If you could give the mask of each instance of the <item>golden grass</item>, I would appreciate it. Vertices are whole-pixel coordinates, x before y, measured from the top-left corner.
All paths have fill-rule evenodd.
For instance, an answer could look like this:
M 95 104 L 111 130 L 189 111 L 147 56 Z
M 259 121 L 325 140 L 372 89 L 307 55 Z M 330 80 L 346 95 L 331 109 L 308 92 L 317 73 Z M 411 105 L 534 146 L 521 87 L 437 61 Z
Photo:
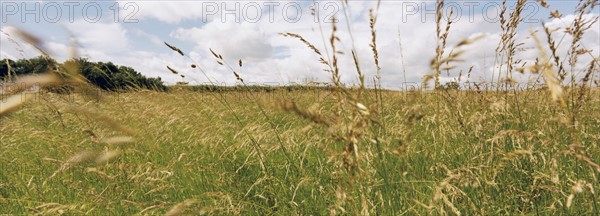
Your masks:
M 577 49 L 581 36 L 595 22 L 582 19 L 598 2 L 590 0 L 581 2 L 577 10 L 577 18 L 567 33 L 574 37 L 567 58 L 555 56 L 560 43 L 552 39 L 553 30 L 544 27 L 547 45 L 532 32 L 540 56 L 535 64 L 517 69 L 515 56 L 519 46 L 516 35 L 525 1 L 519 0 L 511 12 L 504 0 L 501 15 L 502 40 L 498 47 L 497 64 L 507 66 L 496 74 L 504 87 L 513 85 L 512 72 L 541 74 L 546 89 L 515 90 L 510 88 L 480 89 L 469 91 L 441 89 L 439 79 L 441 71 L 456 72 L 454 65 L 471 44 L 483 36 L 465 39 L 453 46 L 447 46 L 453 22 L 442 23 L 444 0 L 439 0 L 437 10 L 436 49 L 430 65 L 432 72 L 424 77 L 424 84 L 435 79 L 434 91 L 382 91 L 376 27 L 379 4 L 369 13 L 370 43 L 376 73 L 374 89 L 366 89 L 363 71 L 353 44 L 351 54 L 361 86 L 349 89 L 340 80 L 339 60 L 344 57 L 338 29 L 334 22 L 324 53 L 298 33 L 281 33 L 308 46 L 331 75 L 332 88 L 297 92 L 278 89 L 268 92 L 254 92 L 244 83 L 241 58 L 232 66 L 217 51 L 209 49 L 217 62 L 228 70 L 248 91 L 194 92 L 181 87 L 168 93 L 145 91 L 111 94 L 96 102 L 87 101 L 84 95 L 75 94 L 67 103 L 57 94 L 42 92 L 24 97 L 18 94 L 36 83 L 48 84 L 72 79 L 82 82 L 76 71 L 70 70 L 67 75 L 54 73 L 22 78 L 25 88 L 10 92 L 8 98 L 0 104 L 0 164 L 5 172 L 0 173 L 0 213 L 19 214 L 257 214 L 295 214 L 318 215 L 326 214 L 397 215 L 447 214 L 464 215 L 513 214 L 596 214 L 600 212 L 594 188 L 599 187 L 596 177 L 600 172 L 600 91 L 591 86 L 597 70 L 598 57 L 591 61 L 579 83 L 569 70 L 577 64 L 579 55 L 590 54 L 587 50 Z M 17 34 L 43 51 L 43 41 L 17 30 Z M 180 48 L 164 43 L 170 50 L 188 58 Z M 190 67 L 206 74 L 200 65 L 193 63 Z M 572 78 L 568 84 L 563 82 L 570 73 Z M 168 66 L 172 73 L 184 75 Z M 464 72 L 458 71 L 458 81 Z

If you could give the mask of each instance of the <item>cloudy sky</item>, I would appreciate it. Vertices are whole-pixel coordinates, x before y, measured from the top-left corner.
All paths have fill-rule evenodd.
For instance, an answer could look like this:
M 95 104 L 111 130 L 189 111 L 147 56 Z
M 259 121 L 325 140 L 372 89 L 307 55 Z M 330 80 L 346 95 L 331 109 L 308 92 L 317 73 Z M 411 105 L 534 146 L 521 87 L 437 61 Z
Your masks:
M 208 48 L 220 53 L 239 72 L 246 82 L 262 84 L 280 85 L 310 81 L 328 82 L 330 78 L 314 53 L 298 40 L 281 36 L 282 32 L 299 33 L 323 52 L 331 51 L 328 41 L 331 31 L 333 15 L 337 18 L 338 35 L 341 40 L 337 47 L 347 53 L 341 56 L 342 80 L 350 85 L 358 82 L 350 54 L 351 47 L 356 47 L 362 69 L 370 78 L 376 74 L 370 45 L 369 9 L 377 7 L 374 1 L 349 1 L 348 5 L 335 1 L 153 1 L 2 1 L 0 57 L 13 59 L 33 57 L 39 55 L 37 51 L 10 33 L 16 27 L 41 38 L 52 55 L 60 61 L 68 60 L 70 41 L 77 41 L 79 55 L 95 61 L 110 61 L 120 65 L 131 66 L 148 77 L 160 77 L 168 84 L 184 81 L 193 84 L 210 82 L 199 70 L 190 68 L 191 63 L 199 65 L 214 82 L 232 85 L 237 81 L 229 69 L 217 63 Z M 381 3 L 376 27 L 383 87 L 394 89 L 400 88 L 404 82 L 420 82 L 425 74 L 430 73 L 429 63 L 435 52 L 435 1 L 396 1 L 386 0 Z M 459 71 L 474 67 L 470 81 L 490 81 L 498 77 L 496 50 L 501 31 L 498 15 L 501 1 L 446 1 L 446 12 L 454 11 L 452 28 L 448 40 L 449 47 L 464 39 L 485 34 L 484 38 L 465 48 L 467 52 L 462 57 L 465 61 L 451 74 L 443 74 L 443 81 L 455 80 Z M 524 18 L 517 35 L 517 42 L 524 42 L 517 54 L 519 58 L 532 61 L 539 55 L 529 33 L 539 31 L 543 21 L 553 29 L 570 25 L 578 1 L 548 1 L 551 8 L 544 8 L 533 1 L 525 6 L 523 13 Z M 584 36 L 582 44 L 593 52 L 580 58 L 583 66 L 600 53 L 600 27 L 597 22 Z M 560 42 L 560 51 L 564 53 L 570 44 L 570 37 L 558 30 L 553 36 Z M 187 53 L 184 58 L 167 47 L 162 42 L 167 42 Z M 165 66 L 172 67 L 186 75 L 184 79 L 171 73 Z M 561 19 L 551 19 L 548 14 L 555 9 L 563 15 Z M 244 67 L 237 69 L 238 59 L 243 59 Z M 588 18 L 599 15 L 598 7 Z M 529 74 L 516 78 L 527 81 Z M 540 32 L 539 36 L 545 41 L 545 35 Z M 509 2 L 510 7 L 516 2 Z

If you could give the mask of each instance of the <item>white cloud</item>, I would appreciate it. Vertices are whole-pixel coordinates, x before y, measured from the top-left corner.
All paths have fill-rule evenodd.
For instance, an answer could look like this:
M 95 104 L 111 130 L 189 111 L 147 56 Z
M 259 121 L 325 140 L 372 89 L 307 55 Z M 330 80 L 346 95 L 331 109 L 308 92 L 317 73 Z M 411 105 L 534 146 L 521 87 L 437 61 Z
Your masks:
M 279 32 L 292 32 L 300 34 L 324 53 L 331 50 L 329 43 L 331 24 L 321 24 L 323 34 L 308 11 L 304 11 L 302 19 L 294 23 L 286 21 L 280 10 L 276 11 L 273 22 L 264 14 L 257 23 L 246 22 L 236 23 L 229 16 L 226 22 L 220 19 L 220 13 L 208 17 L 207 23 L 202 22 L 202 2 L 193 1 L 161 2 L 146 1 L 138 2 L 140 11 L 136 16 L 142 22 L 163 22 L 174 24 L 190 21 L 197 23 L 197 27 L 179 27 L 173 29 L 165 40 L 190 44 L 194 47 L 179 47 L 190 52 L 185 58 L 165 48 L 163 52 L 138 52 L 130 42 L 144 37 L 154 45 L 164 46 L 154 30 L 141 31 L 138 26 L 134 28 L 114 22 L 87 23 L 80 20 L 68 26 L 85 49 L 84 53 L 96 61 L 111 61 L 117 64 L 130 66 L 150 77 L 161 76 L 169 85 L 179 81 L 187 81 L 193 84 L 208 81 L 198 70 L 190 69 L 189 64 L 195 63 L 202 67 L 213 80 L 230 84 L 235 83 L 235 78 L 227 68 L 218 64 L 207 49 L 211 48 L 224 56 L 231 65 L 236 68 L 238 58 L 244 60 L 244 67 L 238 71 L 247 82 L 301 82 L 305 80 L 328 81 L 331 75 L 322 71 L 325 67 L 318 62 L 318 57 L 305 45 L 296 39 L 279 36 Z M 384 88 L 399 88 L 404 81 L 405 71 L 407 81 L 420 83 L 424 74 L 431 73 L 429 65 L 436 48 L 434 15 L 428 15 L 424 21 L 419 14 L 405 17 L 400 11 L 402 2 L 382 1 L 377 26 L 377 42 Z M 462 80 L 466 80 L 466 71 L 473 67 L 470 81 L 497 81 L 500 64 L 496 60 L 496 48 L 500 39 L 500 23 L 488 23 L 482 16 L 475 16 L 472 22 L 465 17 L 453 24 L 448 38 L 446 54 L 450 52 L 453 45 L 466 38 L 482 33 L 488 36 L 473 44 L 463 48 L 467 51 L 461 56 L 467 62 L 460 64 L 450 75 L 442 74 L 442 81 L 449 81 L 457 78 L 460 70 L 464 70 Z M 343 12 L 338 10 L 338 36 L 341 40 L 337 45 L 338 50 L 344 51 L 339 60 L 343 82 L 356 84 L 357 76 L 350 50 L 355 45 L 362 70 L 371 81 L 376 72 L 371 47 L 371 33 L 369 28 L 368 9 L 374 7 L 376 3 L 369 1 L 350 1 L 351 29 L 354 41 L 350 37 Z M 537 31 L 540 38 L 546 41 L 540 27 L 523 25 L 517 33 L 516 42 L 524 42 L 516 57 L 531 63 L 540 55 L 530 37 L 530 30 Z M 592 56 L 599 56 L 600 46 L 600 27 L 597 22 L 584 36 L 581 42 L 589 49 L 593 49 Z M 561 19 L 552 20 L 545 25 L 551 27 L 564 27 L 573 21 L 574 15 L 568 15 Z M 19 56 L 7 40 L 6 36 L 2 36 L 2 56 Z M 51 41 L 46 44 L 52 50 L 62 53 L 69 47 L 58 41 Z M 559 54 L 564 57 L 572 39 L 567 35 L 559 45 Z M 186 75 L 185 79 L 170 73 L 166 68 L 167 64 Z M 581 56 L 580 63 L 582 67 L 592 59 L 588 56 Z M 401 60 L 398 30 L 401 34 L 404 58 Z M 558 42 L 565 33 L 561 30 L 553 34 Z M 516 77 L 520 80 L 527 80 L 529 75 Z M 197 61 L 192 63 L 188 56 Z M 327 10 L 320 15 L 328 15 Z M 322 7 L 327 2 L 320 2 Z
M 278 36 L 279 32 L 297 32 L 316 45 L 322 52 L 326 50 L 317 25 L 308 17 L 297 23 L 288 23 L 281 19 L 271 22 L 248 23 L 238 24 L 232 22 L 222 23 L 215 20 L 201 27 L 195 28 L 179 28 L 170 35 L 184 41 L 195 42 L 197 52 L 206 54 L 209 47 L 221 51 L 222 56 L 245 59 L 249 58 L 255 61 L 245 71 L 250 80 L 265 81 L 300 81 L 304 79 L 316 79 L 320 81 L 328 81 L 330 76 L 322 71 L 323 65 L 319 64 L 314 53 L 297 40 Z M 398 88 L 404 80 L 404 66 L 406 70 L 406 78 L 408 82 L 420 82 L 424 74 L 431 73 L 429 65 L 431 59 L 435 54 L 435 21 L 433 16 L 429 16 L 424 20 L 420 15 L 410 16 L 402 23 L 402 13 L 397 13 L 401 3 L 383 1 L 377 25 L 377 41 L 384 87 Z M 449 81 L 457 78 L 462 69 L 462 80 L 466 81 L 467 71 L 473 66 L 470 81 L 490 81 L 493 77 L 497 82 L 499 69 L 495 60 L 496 49 L 500 39 L 500 23 L 490 23 L 482 16 L 475 16 L 472 21 L 464 17 L 458 22 L 453 24 L 447 44 L 446 54 L 450 52 L 453 45 L 464 39 L 483 33 L 488 36 L 469 46 L 463 47 L 466 51 L 462 57 L 467 63 L 458 64 L 458 68 L 449 75 L 442 74 L 442 81 Z M 368 20 L 367 8 L 374 7 L 374 2 L 351 2 L 350 9 L 352 34 L 363 72 L 370 78 L 376 74 L 370 45 L 371 38 Z M 352 45 L 343 14 L 339 14 L 338 35 L 341 39 L 338 50 L 342 50 L 347 54 L 341 55 L 342 81 L 349 83 L 357 83 L 357 77 L 350 53 Z M 533 62 L 538 55 L 532 40 L 528 40 L 530 28 L 520 28 L 517 37 L 517 43 L 524 42 L 523 49 L 517 53 L 517 58 L 522 59 L 526 62 Z M 590 48 L 598 47 L 597 31 L 591 29 L 581 42 Z M 323 24 L 325 43 L 329 47 L 330 24 Z M 401 62 L 398 30 L 402 35 L 405 66 Z M 259 58 L 249 51 L 258 51 L 265 54 Z M 526 80 L 528 76 L 514 75 L 519 80 Z M 274 51 L 269 54 L 268 47 L 272 47 Z M 216 66 L 215 70 L 227 71 Z M 202 57 L 213 58 L 209 54 Z M 216 64 L 209 61 L 208 64 Z
M 140 37 L 144 37 L 148 39 L 151 42 L 156 45 L 163 46 L 164 46 L 163 41 L 157 36 L 146 32 L 139 29 L 134 29 L 133 32 L 136 36 Z
M 61 43 L 53 42 L 49 42 L 45 45 L 47 46 L 49 51 L 55 59 L 62 62 L 72 57 L 71 52 L 72 48 L 69 46 Z
M 185 20 L 200 18 L 202 14 L 200 10 L 203 3 L 200 1 L 134 1 L 125 1 L 117 0 L 122 8 L 128 4 L 135 4 L 130 9 L 132 12 L 134 6 L 138 9 L 133 18 L 142 19 L 153 18 L 166 23 L 175 24 Z M 121 13 L 120 16 L 125 16 L 130 15 L 125 13 Z
M 238 24 L 233 22 L 227 23 L 212 22 L 199 28 L 194 27 L 189 29 L 179 28 L 171 33 L 171 37 L 184 41 L 195 43 L 198 49 L 205 49 L 207 52 L 209 47 L 230 59 L 238 59 L 261 60 L 271 57 L 273 48 L 269 43 L 265 34 L 261 28 L 248 23 Z
M 71 23 L 66 23 L 65 25 L 82 46 L 83 46 L 87 49 L 96 50 L 100 50 L 108 54 L 122 52 L 130 50 L 128 32 L 122 25 L 121 23 L 115 23 L 108 19 L 97 23 L 91 23 L 81 19 Z

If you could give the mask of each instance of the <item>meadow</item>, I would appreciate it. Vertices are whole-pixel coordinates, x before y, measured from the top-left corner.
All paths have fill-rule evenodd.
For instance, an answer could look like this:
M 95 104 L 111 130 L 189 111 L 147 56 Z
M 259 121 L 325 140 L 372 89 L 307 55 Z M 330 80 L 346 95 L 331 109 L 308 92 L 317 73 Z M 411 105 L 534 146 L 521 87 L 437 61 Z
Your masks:
M 167 93 L 145 91 L 104 95 L 98 102 L 78 95 L 61 95 L 45 93 L 40 101 L 31 101 L 19 110 L 2 119 L 1 130 L 1 212 L 11 214 L 54 214 L 58 213 L 104 215 L 125 214 L 163 214 L 178 205 L 182 213 L 253 214 L 328 214 L 332 211 L 367 212 L 381 214 L 427 214 L 446 211 L 467 214 L 598 214 L 596 194 L 598 166 L 592 161 L 600 161 L 598 145 L 600 138 L 600 98 L 594 90 L 578 113 L 576 127 L 565 124 L 571 116 L 547 99 L 550 95 L 540 91 L 506 92 L 474 92 L 448 91 L 444 94 L 416 92 L 384 92 L 381 96 L 385 105 L 378 115 L 386 129 L 379 131 L 381 146 L 367 140 L 358 142 L 362 170 L 356 175 L 344 170 L 344 142 L 331 137 L 334 130 L 286 111 L 284 102 L 294 100 L 315 115 L 326 115 L 336 102 L 333 91 L 323 90 L 289 92 L 285 90 L 255 93 L 251 101 L 247 92 L 202 93 L 181 90 Z M 101 117 L 77 109 L 102 110 Z M 120 155 L 110 161 L 100 158 L 114 155 Z M 115 122 L 106 120 L 102 116 L 110 116 Z M 136 140 L 125 138 L 130 133 Z
M 471 72 L 457 71 L 452 65 L 462 61 L 463 48 L 481 37 L 467 38 L 452 46 L 446 44 L 453 23 L 437 20 L 437 48 L 432 54 L 431 73 L 424 75 L 421 88 L 398 91 L 382 89 L 376 36 L 376 9 L 370 11 L 371 45 L 376 77 L 365 77 L 353 48 L 344 56 L 354 59 L 358 84 L 350 87 L 340 81 L 340 33 L 334 23 L 327 39 L 328 50 L 321 50 L 297 33 L 281 33 L 293 42 L 302 43 L 317 56 L 332 78 L 328 87 L 261 87 L 246 85 L 243 74 L 233 69 L 243 65 L 242 61 L 231 63 L 210 48 L 216 61 L 241 83 L 237 87 L 171 86 L 166 92 L 137 88 L 120 91 L 101 90 L 82 77 L 77 63 L 57 65 L 57 69 L 43 74 L 19 76 L 20 87 L 4 91 L 0 105 L 0 214 L 15 215 L 31 214 L 106 215 L 395 215 L 598 215 L 600 211 L 598 196 L 600 165 L 600 91 L 597 78 L 599 58 L 594 56 L 590 62 L 578 63 L 578 57 L 592 53 L 580 47 L 578 40 L 596 21 L 582 18 L 598 5 L 598 1 L 581 1 L 568 34 L 574 38 L 565 56 L 557 55 L 559 43 L 550 36 L 557 31 L 544 28 L 547 39 L 532 33 L 539 58 L 524 65 L 515 57 L 520 45 L 514 35 L 521 20 L 520 9 L 526 2 L 519 0 L 513 12 L 502 11 L 502 39 L 497 49 L 498 82 L 472 83 L 468 89 L 452 83 L 441 84 L 441 74 L 456 75 L 458 81 L 471 76 Z M 529 75 L 536 87 L 519 88 L 519 83 L 511 78 L 517 73 Z M 46 87 L 77 82 L 74 91 L 45 91 Z M 19 32 L 20 37 L 38 47 L 42 41 L 24 32 Z M 441 18 L 444 1 L 438 1 L 437 15 Z M 191 68 L 206 75 L 201 65 L 191 64 Z M 181 49 L 166 43 L 168 48 L 184 56 Z M 26 93 L 33 86 L 39 86 L 42 91 Z

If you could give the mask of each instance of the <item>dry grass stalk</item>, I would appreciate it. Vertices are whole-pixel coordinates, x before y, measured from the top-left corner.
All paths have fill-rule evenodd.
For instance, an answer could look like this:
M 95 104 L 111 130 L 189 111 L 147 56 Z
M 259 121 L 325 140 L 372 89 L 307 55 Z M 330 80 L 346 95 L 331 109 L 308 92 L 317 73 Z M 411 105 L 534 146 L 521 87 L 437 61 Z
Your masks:
M 536 0 L 534 1 L 540 4 L 540 6 L 541 6 L 545 8 L 549 8 L 550 6 L 549 2 L 548 4 L 546 0 Z
M 338 63 L 338 52 L 336 48 L 336 41 L 340 41 L 339 37 L 337 36 L 336 35 L 337 29 L 336 22 L 332 22 L 332 32 L 329 40 L 331 48 L 332 48 L 332 59 L 331 70 L 330 72 L 332 76 L 332 80 L 335 85 L 335 86 L 339 87 L 343 86 L 340 80 L 341 80 L 340 73 L 340 69 Z M 335 16 L 333 20 L 336 20 Z
M 19 107 L 27 101 L 35 97 L 35 95 L 31 94 L 25 94 L 21 95 L 13 95 L 5 99 L 0 102 L 0 116 L 2 116 L 17 110 Z
M 99 164 L 107 162 L 115 158 L 121 154 L 122 152 L 118 150 L 112 150 L 110 151 L 104 151 L 99 154 L 96 159 L 95 162 Z
M 10 31 L 12 35 L 15 35 L 27 43 L 28 43 L 38 50 L 43 56 L 48 57 L 50 56 L 47 50 L 44 45 L 42 40 L 37 37 L 18 28 L 10 27 L 8 31 Z
M 510 77 L 512 80 L 512 73 L 516 62 L 514 59 L 517 50 L 521 44 L 517 44 L 516 39 L 518 26 L 522 23 L 522 19 L 521 15 L 523 11 L 525 5 L 527 1 L 525 0 L 518 0 L 513 11 L 509 15 L 508 20 L 506 17 L 507 2 L 508 1 L 504 0 L 502 4 L 502 9 L 500 17 L 500 22 L 502 31 L 500 44 L 498 45 L 497 52 L 505 52 L 507 70 L 505 76 L 506 77 Z M 501 73 L 500 71 L 499 77 Z
M 15 49 L 20 55 L 20 56 L 24 58 L 24 50 L 20 43 L 13 39 L 9 33 L 1 29 L 0 28 L 0 33 L 6 35 L 8 41 L 15 45 Z M 8 31 L 12 32 L 9 27 Z
M 582 38 L 584 33 L 588 30 L 597 22 L 599 17 L 589 20 L 585 20 L 584 15 L 588 14 L 599 4 L 598 0 L 581 0 L 576 10 L 577 16 L 570 27 L 567 28 L 566 32 L 572 36 L 572 39 L 568 55 L 569 57 L 569 63 L 572 69 L 576 67 L 578 60 L 579 55 L 587 52 L 581 52 L 581 46 L 580 42 Z M 575 84 L 574 75 L 574 71 L 572 71 L 572 78 L 571 82 Z
M 436 56 L 431 60 L 430 67 L 434 72 L 433 74 L 426 74 L 423 78 L 423 88 L 426 89 L 429 87 L 428 82 L 433 79 L 436 80 L 436 89 L 440 89 L 439 78 L 439 74 L 443 70 L 450 70 L 455 68 L 456 66 L 448 64 L 457 62 L 461 62 L 465 61 L 459 58 L 465 51 L 459 49 L 465 46 L 469 45 L 485 37 L 485 35 L 481 34 L 463 40 L 458 43 L 453 47 L 451 52 L 447 56 L 443 56 L 443 51 L 436 53 Z M 445 42 L 442 42 L 443 46 L 446 47 Z M 445 48 L 438 48 L 439 51 Z M 440 53 L 442 56 L 438 56 Z M 447 65 L 443 67 L 442 65 Z
M 455 215 L 462 215 L 461 210 L 468 208 L 477 209 L 472 200 L 469 199 L 464 191 L 460 190 L 460 185 L 464 186 L 468 185 L 474 188 L 481 186 L 481 182 L 475 174 L 475 170 L 482 169 L 479 167 L 463 167 L 452 170 L 442 164 L 438 164 L 438 166 L 446 171 L 446 177 L 436 185 L 434 194 L 428 205 L 426 205 L 420 202 L 416 201 L 415 202 L 427 209 L 431 210 L 435 208 L 442 215 L 446 215 L 449 213 L 445 210 L 448 209 Z M 469 205 L 467 206 L 458 206 L 453 202 L 451 202 L 465 198 Z
M 443 63 L 444 49 L 446 48 L 446 44 L 447 40 L 450 30 L 452 22 L 451 16 L 452 16 L 454 12 L 452 9 L 448 17 L 448 21 L 447 19 L 446 27 L 444 32 L 442 32 L 442 20 L 443 16 L 444 0 L 438 0 L 436 10 L 436 41 L 437 45 L 436 50 L 436 55 L 431 65 L 435 72 L 434 79 L 435 77 L 435 88 L 437 89 L 441 86 L 440 81 L 440 77 L 442 69 L 440 68 Z
M 591 83 L 590 82 L 594 72 L 599 70 L 596 67 L 599 62 L 600 62 L 600 57 L 599 59 L 595 59 L 591 61 L 588 67 L 584 76 L 581 81 L 580 88 L 580 93 L 578 97 L 578 103 L 581 107 L 587 94 L 589 90 L 589 87 L 591 87 Z
M 58 174 L 78 164 L 93 160 L 94 159 L 99 155 L 98 152 L 94 151 L 83 151 L 73 156 L 64 162 L 59 169 L 57 169 L 49 178 L 48 176 L 48 180 L 53 178 Z M 44 184 L 45 185 L 47 181 L 45 181 Z
M 71 205 L 64 205 L 57 203 L 45 203 L 34 208 L 34 209 L 39 212 L 35 215 L 61 215 L 69 213 L 73 213 L 82 214 L 84 213 L 78 210 L 83 210 L 83 206 Z
M 571 207 L 573 203 L 573 199 L 574 199 L 576 194 L 579 194 L 584 193 L 586 188 L 593 194 L 595 193 L 592 184 L 589 183 L 584 180 L 579 180 L 573 184 L 571 188 L 571 193 L 568 197 L 566 203 L 566 207 L 569 208 Z
M 530 141 L 535 137 L 535 134 L 531 133 L 533 132 L 514 130 L 504 130 L 500 132 L 493 137 L 487 140 L 489 142 L 496 142 L 501 139 L 508 136 L 522 136 L 527 137 L 527 140 Z
M 329 64 L 327 60 L 326 61 L 320 50 L 314 45 L 308 41 L 300 35 L 295 33 L 291 33 L 290 32 L 286 33 L 280 33 L 280 35 L 287 37 L 297 38 L 298 39 L 308 47 L 321 58 L 318 60 L 323 64 L 329 66 Z
M 178 74 L 180 73 L 169 66 L 167 66 L 167 69 L 173 73 L 174 74 Z
M 117 137 L 112 137 L 105 139 L 104 138 L 101 142 L 106 144 L 109 145 L 116 145 L 129 144 L 134 142 L 135 140 L 134 138 L 127 136 L 115 136 Z
M 321 124 L 329 127 L 330 126 L 332 125 L 331 121 L 326 118 L 320 114 L 318 113 L 307 110 L 307 111 L 301 109 L 297 106 L 295 102 L 285 102 L 282 107 L 284 111 L 293 112 L 300 116 L 312 121 L 317 124 Z
M 369 11 L 370 20 L 370 24 L 371 34 L 372 38 L 370 46 L 372 48 L 373 56 L 377 71 L 377 77 L 375 77 L 379 80 L 381 79 L 381 75 L 380 72 L 381 68 L 379 62 L 379 55 L 378 53 L 376 40 L 377 36 L 375 26 L 377 21 L 377 17 L 374 13 L 372 8 Z
M 178 53 L 182 56 L 184 56 L 184 53 L 178 48 L 174 46 L 169 44 L 166 42 L 163 43 L 172 50 Z
M 192 205 L 198 201 L 191 199 L 189 199 L 177 204 L 170 209 L 170 210 L 165 213 L 165 216 L 173 216 L 182 215 L 186 208 L 190 207 Z
M 330 213 L 335 214 L 346 212 L 345 207 L 348 201 L 359 207 L 363 213 L 368 213 L 372 204 L 363 199 L 367 194 L 364 181 L 372 181 L 369 172 L 373 168 L 367 164 L 373 163 L 371 156 L 377 154 L 366 144 L 371 143 L 376 144 L 380 141 L 375 138 L 368 140 L 370 136 L 375 136 L 376 129 L 370 130 L 372 126 L 378 124 L 376 105 L 370 106 L 363 104 L 361 94 L 364 87 L 364 75 L 358 63 L 358 55 L 352 48 L 352 56 L 360 82 L 359 90 L 348 89 L 341 81 L 341 69 L 339 65 L 339 58 L 344 52 L 338 48 L 340 40 L 336 23 L 334 21 L 328 42 L 331 49 L 331 61 L 327 62 L 321 52 L 299 35 L 287 33 L 283 35 L 298 38 L 316 53 L 321 58 L 320 62 L 327 66 L 334 87 L 333 94 L 336 100 L 332 108 L 332 117 L 328 118 L 319 113 L 300 109 L 294 102 L 287 102 L 282 106 L 285 111 L 293 112 L 302 117 L 310 120 L 315 123 L 327 126 L 327 132 L 333 137 L 333 141 L 343 146 L 342 152 L 335 153 L 330 157 L 330 161 L 335 161 L 335 167 L 340 168 L 336 173 L 344 177 L 343 183 L 337 187 L 335 203 L 330 208 Z M 375 80 L 376 85 L 380 85 L 380 65 L 376 42 L 377 35 L 375 29 L 377 19 L 376 10 L 370 10 L 369 25 L 371 32 L 371 41 L 369 45 L 373 53 L 377 74 Z M 354 190 L 361 194 L 359 199 L 353 200 L 347 199 L 349 193 Z
M 118 123 L 114 120 L 108 116 L 102 113 L 95 111 L 78 107 L 70 106 L 71 107 L 67 107 L 67 111 L 75 113 L 80 113 L 86 115 L 99 121 L 105 124 L 111 128 L 115 130 L 120 131 L 132 136 L 138 134 L 138 133 L 135 129 L 129 128 Z
M 12 79 L 12 73 L 13 73 L 11 65 L 8 58 L 5 59 L 5 63 L 7 66 L 7 76 L 6 81 L 11 81 Z
M 552 36 L 552 33 L 557 30 L 550 30 L 543 22 L 542 24 L 543 28 L 546 35 L 547 42 L 550 49 L 553 57 L 554 63 L 558 68 L 558 73 L 560 77 L 560 79 L 564 81 L 566 75 L 566 71 L 564 67 L 564 65 L 558 54 L 558 48 L 555 41 Z
M 14 91 L 9 98 L 0 101 L 0 117 L 5 115 L 16 110 L 27 101 L 36 97 L 37 91 L 33 92 L 18 94 L 14 94 Z M 41 87 L 52 84 L 56 84 L 60 82 L 60 79 L 56 75 L 47 73 L 48 74 L 26 76 L 17 80 L 20 88 L 15 91 L 22 91 L 31 87 L 37 84 Z
M 548 62 L 548 57 L 545 51 L 542 46 L 542 44 L 537 36 L 532 32 L 531 34 L 533 38 L 540 53 L 540 61 L 536 62 L 539 63 L 531 67 L 531 71 L 534 73 L 539 73 L 541 72 L 547 85 L 550 92 L 551 92 L 552 100 L 558 103 L 562 107 L 566 106 L 566 103 L 564 99 L 563 93 L 563 89 L 561 85 L 561 82 L 559 78 L 557 73 L 553 70 L 551 65 L 544 62 Z
M 587 156 L 578 152 L 575 148 L 579 146 L 577 145 L 570 145 L 570 149 L 563 152 L 563 154 L 572 156 L 584 162 L 589 166 L 595 171 L 599 173 L 600 173 L 600 165 L 599 165 L 593 161 Z

